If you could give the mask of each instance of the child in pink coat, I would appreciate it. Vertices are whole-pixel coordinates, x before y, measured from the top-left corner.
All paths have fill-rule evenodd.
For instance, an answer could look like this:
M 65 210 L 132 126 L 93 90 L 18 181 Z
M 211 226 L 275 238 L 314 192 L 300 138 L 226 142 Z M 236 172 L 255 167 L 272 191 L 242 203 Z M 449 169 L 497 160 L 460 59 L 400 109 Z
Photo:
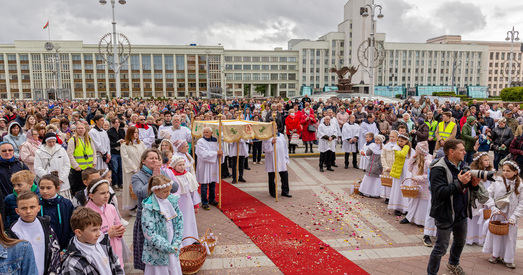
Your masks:
M 122 237 L 125 232 L 125 227 L 121 224 L 120 218 L 116 209 L 113 205 L 108 203 L 108 200 L 110 196 L 109 185 L 109 180 L 97 179 L 90 182 L 87 188 L 89 200 L 86 206 L 87 207 L 92 209 L 101 215 L 102 221 L 101 231 L 109 236 L 111 246 L 116 255 L 119 257 L 119 262 L 122 268 L 124 268 L 123 257 Z

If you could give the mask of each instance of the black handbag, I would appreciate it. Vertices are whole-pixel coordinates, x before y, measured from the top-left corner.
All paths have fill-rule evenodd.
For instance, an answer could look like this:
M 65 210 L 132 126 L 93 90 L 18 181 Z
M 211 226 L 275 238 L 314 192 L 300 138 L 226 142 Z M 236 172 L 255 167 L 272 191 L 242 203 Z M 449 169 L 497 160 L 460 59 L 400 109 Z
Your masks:
M 307 131 L 312 132 L 316 132 L 316 127 L 314 126 L 315 125 L 309 124 L 307 128 Z

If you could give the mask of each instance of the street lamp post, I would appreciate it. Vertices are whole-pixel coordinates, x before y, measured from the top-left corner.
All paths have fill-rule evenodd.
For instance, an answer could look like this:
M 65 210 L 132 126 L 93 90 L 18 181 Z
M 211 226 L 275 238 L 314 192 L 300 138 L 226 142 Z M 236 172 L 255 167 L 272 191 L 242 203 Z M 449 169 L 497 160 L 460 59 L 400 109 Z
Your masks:
M 513 25 L 513 29 L 507 32 L 507 37 L 504 39 L 507 41 L 511 41 L 510 63 L 509 74 L 509 80 L 508 78 L 509 83 L 509 87 L 513 86 L 512 85 L 512 80 L 513 60 L 513 55 L 514 41 L 519 41 L 519 31 L 516 31 L 514 27 Z
M 375 40 L 375 15 L 376 9 L 379 9 L 379 13 L 377 16 L 378 19 L 382 19 L 384 16 L 382 13 L 382 6 L 374 3 L 374 0 L 371 0 L 371 4 L 364 5 L 365 10 L 362 16 L 367 18 L 370 14 L 371 23 L 370 44 L 369 62 L 370 78 L 369 94 L 371 98 L 374 93 L 374 62 Z
M 457 68 L 457 67 L 461 65 L 461 61 L 457 62 L 458 61 L 454 58 L 453 64 L 452 79 L 452 88 L 455 93 L 456 91 L 456 94 L 458 94 L 456 90 L 455 92 L 455 72 Z
M 111 0 L 112 12 L 113 21 L 112 19 L 113 33 L 112 32 L 113 38 L 113 40 L 112 38 L 113 46 L 113 63 L 114 61 L 112 68 L 114 72 L 116 81 L 116 97 L 119 98 L 121 97 L 121 89 L 119 73 L 121 68 L 119 63 L 118 44 L 116 29 L 115 12 L 115 8 L 116 0 Z M 107 4 L 107 0 L 99 0 L 99 4 L 103 5 Z M 126 4 L 126 0 L 118 0 L 119 4 L 123 5 Z

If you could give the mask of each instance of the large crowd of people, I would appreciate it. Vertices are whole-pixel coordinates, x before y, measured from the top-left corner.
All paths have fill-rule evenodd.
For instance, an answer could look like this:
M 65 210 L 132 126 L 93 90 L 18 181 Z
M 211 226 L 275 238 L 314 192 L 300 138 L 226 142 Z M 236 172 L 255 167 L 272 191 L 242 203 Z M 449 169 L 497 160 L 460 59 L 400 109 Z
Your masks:
M 232 177 L 232 183 L 246 182 L 245 171 L 252 165 L 262 164 L 261 153 L 265 152 L 265 170 L 268 174 L 269 196 L 276 196 L 274 179 L 277 169 L 281 180 L 281 196 L 290 197 L 288 169 L 289 155 L 299 153 L 302 144 L 306 153 L 319 152 L 319 172 L 335 171 L 337 146 L 344 152 L 344 169 L 362 169 L 365 174 L 358 192 L 364 196 L 384 199 L 396 216 L 406 216 L 399 223 L 425 226 L 423 244 L 433 246 L 431 235 L 437 239 L 428 266 L 428 274 L 437 274 L 441 257 L 446 253 L 451 231 L 455 235 L 447 268 L 460 275 L 459 256 L 465 244 L 484 244 L 484 252 L 492 254 L 491 263 L 502 262 L 513 269 L 518 218 L 523 215 L 523 202 L 520 167 L 523 163 L 523 111 L 519 105 L 501 106 L 487 102 L 472 104 L 413 98 L 397 103 L 388 103 L 359 98 L 314 100 L 306 96 L 300 100 L 285 100 L 281 98 L 255 99 L 134 100 L 130 99 L 64 101 L 0 101 L 0 206 L 2 226 L 7 235 L 0 237 L 0 241 L 11 262 L 24 270 L 23 274 L 37 273 L 90 274 L 123 274 L 123 266 L 132 256 L 134 267 L 148 274 L 182 274 L 178 257 L 181 248 L 193 242 L 183 238 L 190 236 L 198 239 L 196 216 L 200 208 L 206 210 L 218 205 L 215 189 L 221 172 L 223 178 Z M 220 114 L 226 118 L 276 123 L 278 134 L 269 140 L 241 140 L 237 143 L 220 144 L 210 128 L 204 128 L 202 138 L 193 139 L 190 128 L 193 121 L 214 120 Z M 512 229 L 507 236 L 493 235 L 487 231 L 488 220 L 483 219 L 483 209 L 492 209 L 492 219 L 504 214 Z M 136 218 L 133 228 L 132 252 L 122 237 L 129 223 L 121 214 L 122 209 Z M 464 166 L 477 170 L 500 171 L 501 177 L 476 179 Z M 417 197 L 403 197 L 402 187 L 414 183 L 420 186 Z M 381 184 L 383 178 L 392 178 L 392 185 Z M 502 206 L 498 202 L 503 196 L 508 202 Z M 272 159 L 276 153 L 278 161 L 276 168 Z M 121 201 L 114 194 L 122 192 Z

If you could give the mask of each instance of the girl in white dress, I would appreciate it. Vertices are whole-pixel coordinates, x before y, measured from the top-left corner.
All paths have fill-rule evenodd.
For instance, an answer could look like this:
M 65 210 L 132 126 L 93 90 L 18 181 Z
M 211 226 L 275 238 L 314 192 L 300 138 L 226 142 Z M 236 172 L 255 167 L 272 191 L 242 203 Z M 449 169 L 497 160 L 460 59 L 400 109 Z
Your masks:
M 403 214 L 408 211 L 408 205 L 409 201 L 408 198 L 403 197 L 401 190 L 401 184 L 405 179 L 410 177 L 410 173 L 408 170 L 408 162 L 410 157 L 411 145 L 410 141 L 408 136 L 400 134 L 398 140 L 398 144 L 393 148 L 395 155 L 394 163 L 392 168 L 390 174 L 393 180 L 388 208 L 394 210 L 394 215 L 399 216 Z
M 523 215 L 523 185 L 519 176 L 520 172 L 519 166 L 513 161 L 505 161 L 502 167 L 503 175 L 490 185 L 488 189 L 489 198 L 486 204 L 492 211 L 491 219 L 504 219 L 499 213 L 503 213 L 507 218 L 509 225 L 509 231 L 507 235 L 495 235 L 488 231 L 483 250 L 484 253 L 492 253 L 492 257 L 488 261 L 494 264 L 500 262 L 505 263 L 510 268 L 515 269 L 517 265 L 514 264 L 517 236 L 518 221 Z M 502 200 L 497 200 L 508 194 L 509 202 L 504 204 Z
M 174 180 L 179 184 L 178 192 L 176 193 L 180 195 L 178 205 L 183 215 L 184 227 L 182 239 L 188 236 L 198 239 L 198 233 L 195 213 L 196 215 L 199 211 L 199 204 L 201 200 L 198 190 L 199 185 L 194 175 L 186 170 L 186 163 L 184 157 L 176 156 L 173 160 L 170 167 L 174 176 Z M 194 243 L 194 239 L 186 239 L 182 244 L 183 247 Z
M 374 134 L 369 132 L 370 133 L 365 134 L 365 142 L 363 146 L 360 150 L 361 159 L 360 160 L 360 169 L 363 169 L 365 173 L 366 171 L 370 159 L 366 154 L 367 150 L 368 150 L 370 145 L 374 143 Z
M 472 244 L 476 243 L 483 246 L 488 229 L 488 225 L 489 219 L 485 220 L 483 215 L 483 211 L 484 205 L 477 200 L 476 199 L 476 204 L 477 208 L 472 208 L 472 212 L 473 218 L 466 221 L 468 222 L 466 244 L 472 245 Z M 471 169 L 478 170 L 494 171 L 493 166 L 490 161 L 490 156 L 489 158 L 488 152 L 479 152 L 474 155 L 472 165 L 471 163 Z M 485 188 L 489 187 L 492 181 L 486 180 L 481 180 L 479 184 L 483 184 Z
M 430 192 L 428 180 L 428 171 L 433 158 L 429 153 L 428 141 L 424 141 L 417 144 L 414 156 L 409 160 L 408 169 L 414 182 L 421 186 L 417 198 L 412 198 L 409 203 L 408 208 L 408 213 L 404 219 L 400 223 L 404 224 L 410 222 L 419 225 L 424 226 L 428 204 L 428 201 L 430 197 Z
M 397 141 L 399 133 L 395 130 L 392 130 L 389 136 L 389 142 L 383 146 L 381 157 L 381 161 L 383 170 L 383 176 L 389 176 L 395 159 L 395 154 L 393 148 L 397 145 Z M 391 187 L 382 186 L 381 193 L 381 197 L 385 199 L 385 203 L 388 205 L 391 191 Z
M 381 183 L 380 176 L 382 172 L 381 157 L 382 145 L 385 138 L 383 135 L 377 135 L 375 138 L 375 143 L 372 143 L 368 148 L 365 153 L 366 157 L 370 159 L 367 166 L 365 175 L 363 179 L 359 190 L 360 194 L 374 198 L 379 198 L 381 190 Z M 373 135 L 372 133 L 368 133 L 368 135 Z

